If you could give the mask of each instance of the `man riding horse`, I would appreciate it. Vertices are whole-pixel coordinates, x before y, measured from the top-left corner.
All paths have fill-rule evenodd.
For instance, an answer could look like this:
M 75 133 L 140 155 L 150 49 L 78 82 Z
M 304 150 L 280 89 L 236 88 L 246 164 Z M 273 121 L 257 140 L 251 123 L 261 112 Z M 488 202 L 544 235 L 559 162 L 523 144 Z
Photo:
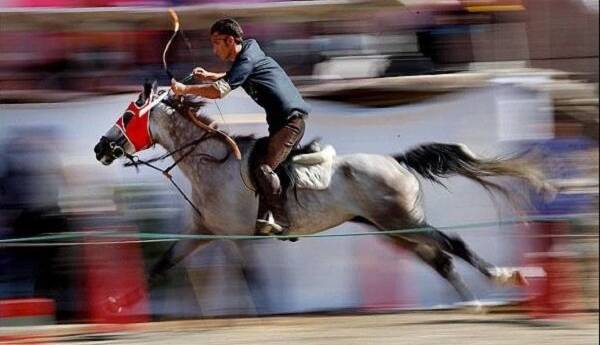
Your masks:
M 223 98 L 240 85 L 256 103 L 265 109 L 269 133 L 266 154 L 260 161 L 255 175 L 259 194 L 259 206 L 255 229 L 257 235 L 268 235 L 274 232 L 279 233 L 286 232 L 290 225 L 283 201 L 281 183 L 275 171 L 280 164 L 287 158 L 293 148 L 300 142 L 305 130 L 304 118 L 308 115 L 310 109 L 286 73 L 276 61 L 265 54 L 254 39 L 243 39 L 243 29 L 234 19 L 226 18 L 215 22 L 210 30 L 213 52 L 220 60 L 232 62 L 231 67 L 227 73 L 210 72 L 198 67 L 193 70 L 193 75 L 199 80 L 213 82 L 209 84 L 195 85 L 185 85 L 172 79 L 171 89 L 177 95 L 190 94 L 212 99 Z M 271 221 L 271 211 L 276 221 Z
M 470 179 L 491 192 L 500 192 L 510 201 L 516 201 L 512 190 L 490 179 L 496 177 L 509 177 L 523 181 L 540 193 L 553 196 L 555 189 L 525 157 L 489 158 L 477 156 L 462 144 L 434 143 L 421 144 L 405 152 L 393 155 L 362 154 L 330 155 L 328 168 L 318 167 L 323 173 L 324 186 L 293 189 L 294 198 L 287 198 L 285 210 L 282 200 L 292 193 L 291 187 L 301 168 L 306 170 L 306 155 L 295 156 L 289 167 L 284 161 L 303 136 L 308 107 L 286 74 L 276 62 L 265 55 L 254 40 L 244 40 L 240 25 L 230 19 L 222 19 L 211 27 L 211 40 L 214 52 L 220 59 L 234 63 L 226 74 L 212 73 L 200 68 L 193 69 L 197 79 L 212 81 L 206 85 L 185 85 L 172 80 L 172 93 L 156 91 L 156 83 L 146 82 L 137 102 L 133 101 L 93 148 L 96 159 L 107 166 L 120 157 L 127 157 L 134 165 L 144 164 L 162 172 L 197 212 L 184 233 L 196 237 L 175 242 L 150 270 L 148 280 L 150 286 L 155 286 L 168 271 L 189 255 L 212 241 L 217 236 L 247 236 L 255 232 L 261 235 L 289 230 L 290 235 L 307 235 L 326 230 L 347 222 L 359 222 L 381 231 L 403 230 L 386 235 L 398 247 L 410 251 L 449 282 L 464 301 L 477 301 L 455 268 L 452 255 L 461 258 L 493 282 L 503 285 L 526 285 L 526 280 L 518 270 L 491 265 L 469 248 L 459 236 L 449 236 L 431 226 L 426 219 L 420 177 L 444 185 L 442 179 L 457 175 Z M 172 95 L 192 94 L 214 99 L 223 97 L 240 85 L 266 112 L 270 135 L 266 141 L 247 136 L 233 138 L 211 126 L 211 119 L 193 116 L 192 112 L 175 109 L 181 100 Z M 173 156 L 174 163 L 164 171 L 133 155 L 157 144 L 170 153 L 157 160 Z M 143 289 L 135 288 L 130 291 L 107 298 L 105 307 L 117 313 L 137 302 L 144 293 Z M 242 153 L 258 166 L 254 180 L 262 196 L 257 200 L 246 180 L 245 168 L 249 162 L 241 162 Z M 191 183 L 192 193 L 189 199 L 174 182 L 169 172 L 176 165 Z M 280 179 L 274 172 L 281 163 L 280 170 L 291 167 L 294 171 L 280 175 L 287 190 L 283 194 Z M 175 12 L 170 10 L 175 26 L 173 38 L 180 28 Z M 269 220 L 270 209 L 282 227 Z M 163 53 L 163 64 L 167 73 L 166 54 L 170 40 Z M 233 154 L 223 156 L 223 146 L 227 145 Z M 257 226 L 251 226 L 258 210 Z

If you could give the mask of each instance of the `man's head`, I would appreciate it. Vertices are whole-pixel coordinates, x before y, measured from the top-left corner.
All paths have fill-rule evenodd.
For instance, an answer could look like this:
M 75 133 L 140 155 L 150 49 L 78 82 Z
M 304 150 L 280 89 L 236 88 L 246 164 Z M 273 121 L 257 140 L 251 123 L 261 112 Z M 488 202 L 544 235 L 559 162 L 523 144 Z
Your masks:
M 243 31 L 240 25 L 234 19 L 226 18 L 218 21 L 213 24 L 210 30 L 211 36 L 211 41 L 214 54 L 222 60 L 226 60 L 233 61 L 239 51 L 239 47 L 243 40 Z

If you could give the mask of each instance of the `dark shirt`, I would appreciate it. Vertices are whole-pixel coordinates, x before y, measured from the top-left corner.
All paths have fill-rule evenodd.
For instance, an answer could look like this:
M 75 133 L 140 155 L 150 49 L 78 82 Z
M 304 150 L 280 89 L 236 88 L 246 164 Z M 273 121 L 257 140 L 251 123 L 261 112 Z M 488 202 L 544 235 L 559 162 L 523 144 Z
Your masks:
M 255 102 L 265 109 L 270 132 L 272 133 L 285 125 L 290 117 L 298 113 L 305 115 L 309 114 L 310 108 L 302 98 L 299 92 L 285 72 L 276 61 L 266 55 L 254 39 L 249 39 L 242 42 L 242 49 L 223 79 L 228 83 L 232 90 L 241 86 Z

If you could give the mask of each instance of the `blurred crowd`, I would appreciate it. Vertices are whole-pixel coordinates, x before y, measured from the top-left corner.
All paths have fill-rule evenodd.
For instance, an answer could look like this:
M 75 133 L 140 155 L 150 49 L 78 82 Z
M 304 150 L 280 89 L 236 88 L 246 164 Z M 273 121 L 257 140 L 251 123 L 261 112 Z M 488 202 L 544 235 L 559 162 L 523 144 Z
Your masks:
M 574 73 L 581 79 L 598 82 L 598 9 L 594 2 L 579 0 L 497 0 L 484 2 L 466 0 L 453 2 L 424 0 L 407 2 L 407 6 L 387 7 L 351 17 L 326 19 L 308 17 L 301 21 L 286 18 L 250 17 L 241 19 L 248 37 L 257 38 L 267 53 L 274 57 L 298 83 L 327 79 L 378 77 L 445 73 L 469 70 L 479 65 L 551 68 Z M 110 27 L 88 30 L 68 29 L 38 19 L 33 29 L 13 29 L 13 21 L 21 21 L 20 16 L 3 18 L 5 28 L 0 31 L 0 88 L 6 97 L 22 90 L 67 90 L 75 92 L 114 92 L 138 84 L 146 78 L 156 77 L 164 83 L 167 79 L 161 64 L 162 50 L 171 34 L 170 28 L 150 28 L 142 22 L 114 22 Z M 189 51 L 180 36 L 176 39 L 167 60 L 179 75 L 187 75 L 193 66 L 200 65 L 208 69 L 225 70 L 212 55 L 208 39 L 208 28 L 191 27 L 183 25 L 193 49 Z M 0 3 L 7 14 L 22 12 L 27 19 L 27 10 L 37 7 L 65 8 L 69 7 L 160 6 L 207 4 L 213 1 L 68 1 L 5 1 Z M 52 18 L 53 11 L 43 15 Z
M 238 3 L 242 3 L 242 1 L 231 0 L 227 1 L 217 0 L 134 0 L 1 0 L 0 6 L 7 8 L 74 8 L 97 7 L 126 7 L 172 6 L 195 5 L 215 3 L 228 3 L 233 4 Z M 270 2 L 266 0 L 254 0 L 250 1 L 243 1 L 243 3 L 251 3 Z
M 66 166 L 62 161 L 64 148 L 62 144 L 64 137 L 57 128 L 46 126 L 20 126 L 2 129 L 4 136 L 0 145 L 0 239 L 31 238 L 76 232 L 97 232 L 114 231 L 124 234 L 142 232 L 175 232 L 182 227 L 183 206 L 177 196 L 165 186 L 146 179 L 137 183 L 121 184 L 109 176 L 88 171 L 93 168 L 77 165 Z M 14 246 L 0 246 L 0 301 L 8 299 L 41 298 L 51 299 L 56 305 L 56 318 L 60 321 L 90 320 L 93 315 L 94 306 L 91 297 L 94 287 L 90 283 L 95 272 L 101 272 L 107 265 L 106 259 L 114 260 L 115 268 L 131 265 L 130 259 L 120 262 L 117 258 L 119 251 L 111 251 L 110 245 L 85 245 L 94 241 L 93 237 L 77 236 L 73 239 L 43 239 Z M 148 252 L 148 263 L 156 259 L 156 247 L 151 244 L 145 247 Z M 139 256 L 137 270 L 143 270 L 142 254 L 134 251 L 133 257 Z M 113 253 L 106 257 L 98 261 L 98 253 Z M 126 277 L 120 277 L 120 281 L 129 282 Z M 138 278 L 143 280 L 143 272 Z M 112 238 L 117 241 L 123 238 Z

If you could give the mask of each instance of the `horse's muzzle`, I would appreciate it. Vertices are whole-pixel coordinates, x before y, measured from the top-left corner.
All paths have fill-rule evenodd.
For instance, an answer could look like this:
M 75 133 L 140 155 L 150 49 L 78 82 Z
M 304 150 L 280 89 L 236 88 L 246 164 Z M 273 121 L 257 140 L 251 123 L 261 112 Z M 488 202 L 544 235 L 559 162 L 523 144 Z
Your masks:
M 95 145 L 94 150 L 95 155 L 97 160 L 101 162 L 102 164 L 107 165 L 111 164 L 115 159 L 123 155 L 123 149 L 117 146 L 111 145 L 110 141 L 105 137 L 101 137 L 99 142 Z

